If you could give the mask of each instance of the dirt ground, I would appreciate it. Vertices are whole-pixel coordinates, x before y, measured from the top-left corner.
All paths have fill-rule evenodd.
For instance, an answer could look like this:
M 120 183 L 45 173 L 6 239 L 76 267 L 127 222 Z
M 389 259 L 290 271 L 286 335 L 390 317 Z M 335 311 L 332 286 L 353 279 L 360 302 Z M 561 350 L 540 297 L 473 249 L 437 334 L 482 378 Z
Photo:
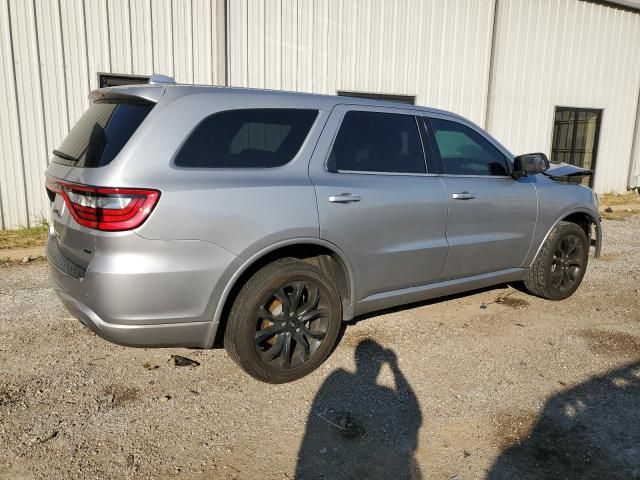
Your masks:
M 348 326 L 336 351 L 317 372 L 295 383 L 275 387 L 254 381 L 233 364 L 223 350 L 137 349 L 115 346 L 95 336 L 64 310 L 49 285 L 44 261 L 0 267 L 0 479 L 73 479 L 176 478 L 185 479 L 390 478 L 477 479 L 640 478 L 640 216 L 604 223 L 605 243 L 601 260 L 591 260 L 583 285 L 573 297 L 563 302 L 543 301 L 506 286 L 368 316 Z M 197 361 L 199 366 L 175 367 L 170 356 L 179 354 Z

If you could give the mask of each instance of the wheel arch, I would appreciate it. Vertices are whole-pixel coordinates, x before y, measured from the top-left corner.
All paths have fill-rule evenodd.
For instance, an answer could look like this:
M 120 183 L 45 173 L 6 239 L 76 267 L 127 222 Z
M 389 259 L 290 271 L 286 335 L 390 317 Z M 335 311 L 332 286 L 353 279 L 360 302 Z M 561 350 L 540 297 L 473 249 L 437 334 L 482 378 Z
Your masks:
M 602 232 L 600 218 L 594 211 L 587 209 L 573 209 L 560 215 L 547 231 L 537 248 L 535 254 L 531 259 L 528 266 L 532 265 L 550 234 L 557 225 L 559 223 L 563 221 L 574 223 L 580 226 L 585 232 L 590 241 L 595 243 L 594 257 L 598 258 L 600 255 L 602 239 Z M 595 226 L 595 238 L 592 238 L 591 226 Z
M 220 345 L 223 338 L 229 311 L 239 291 L 251 275 L 264 266 L 280 258 L 292 257 L 311 262 L 318 266 L 324 274 L 331 278 L 340 295 L 342 302 L 343 320 L 349 320 L 353 318 L 355 307 L 355 282 L 352 267 L 345 254 L 336 245 L 318 238 L 300 238 L 279 242 L 269 246 L 252 255 L 236 270 L 226 286 L 217 303 L 212 324 L 215 329 L 208 341 L 209 346 Z

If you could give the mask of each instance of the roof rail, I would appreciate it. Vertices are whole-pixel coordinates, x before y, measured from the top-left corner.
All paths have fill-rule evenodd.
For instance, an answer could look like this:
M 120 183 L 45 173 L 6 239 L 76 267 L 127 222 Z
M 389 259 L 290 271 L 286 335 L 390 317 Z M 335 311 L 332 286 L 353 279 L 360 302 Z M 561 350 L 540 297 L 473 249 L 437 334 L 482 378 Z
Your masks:
M 149 84 L 176 84 L 176 82 L 174 78 L 169 76 L 158 74 L 153 74 L 149 79 Z

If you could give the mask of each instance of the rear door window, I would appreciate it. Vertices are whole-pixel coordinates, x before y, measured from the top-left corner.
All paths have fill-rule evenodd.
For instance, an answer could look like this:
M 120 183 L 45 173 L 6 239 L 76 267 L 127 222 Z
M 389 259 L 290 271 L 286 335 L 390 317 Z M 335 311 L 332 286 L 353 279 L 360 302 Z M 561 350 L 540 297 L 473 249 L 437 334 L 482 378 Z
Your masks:
M 349 111 L 345 115 L 333 145 L 329 158 L 327 166 L 330 171 L 397 173 L 426 173 L 426 166 L 421 142 L 415 118 L 410 115 L 365 111 Z
M 460 123 L 438 119 L 430 119 L 430 122 L 438 151 L 446 174 L 463 175 L 504 176 L 508 175 L 508 169 L 506 157 L 484 137 L 472 129 Z
M 102 102 L 93 104 L 81 117 L 58 148 L 53 151 L 54 157 L 52 162 L 83 168 L 91 168 L 104 166 L 110 163 L 122 149 L 152 109 L 154 104 L 143 102 Z
M 180 149 L 175 159 L 175 166 L 198 168 L 265 168 L 283 166 L 296 156 L 308 134 L 318 114 L 318 110 L 290 109 L 241 109 L 220 112 L 205 118 L 193 131 Z

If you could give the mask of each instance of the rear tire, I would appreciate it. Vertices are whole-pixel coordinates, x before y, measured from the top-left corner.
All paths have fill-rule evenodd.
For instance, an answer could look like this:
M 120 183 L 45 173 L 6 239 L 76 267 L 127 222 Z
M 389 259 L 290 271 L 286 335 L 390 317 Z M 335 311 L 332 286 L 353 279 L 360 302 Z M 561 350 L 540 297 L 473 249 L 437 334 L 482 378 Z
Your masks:
M 551 300 L 564 300 L 573 294 L 579 286 L 585 273 L 588 261 L 589 245 L 589 239 L 581 227 L 573 223 L 563 221 L 556 225 L 547 238 L 527 274 L 524 284 L 528 292 L 536 296 Z
M 244 370 L 256 379 L 270 383 L 285 383 L 301 378 L 319 367 L 331 353 L 340 331 L 342 316 L 340 296 L 335 288 L 315 265 L 293 258 L 285 258 L 267 265 L 255 273 L 240 290 L 231 308 L 224 338 L 224 345 L 230 357 Z

